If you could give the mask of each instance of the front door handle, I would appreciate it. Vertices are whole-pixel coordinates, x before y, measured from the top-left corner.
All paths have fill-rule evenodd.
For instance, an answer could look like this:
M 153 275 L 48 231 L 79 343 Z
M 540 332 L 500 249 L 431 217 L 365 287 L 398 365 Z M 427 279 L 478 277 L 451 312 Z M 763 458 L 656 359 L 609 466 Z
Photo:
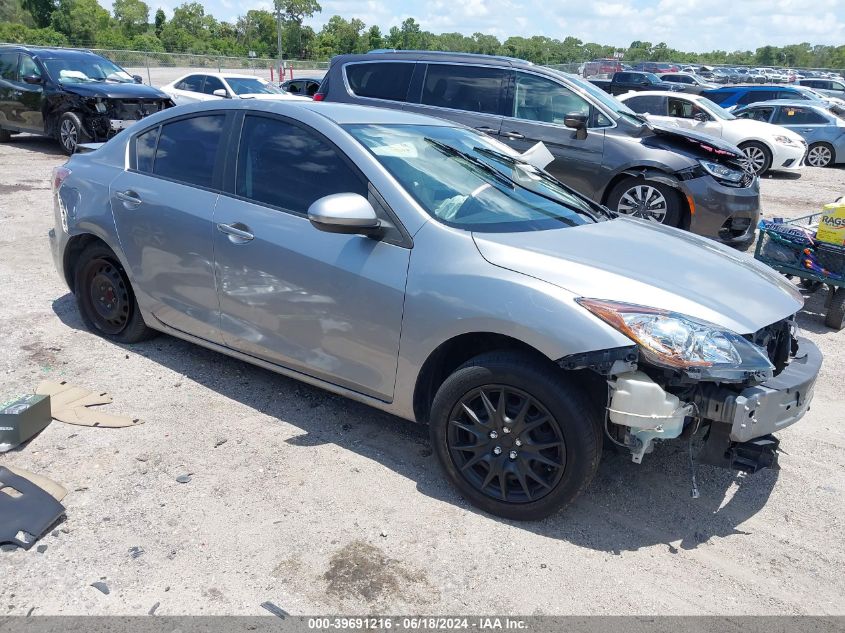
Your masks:
M 140 205 L 142 202 L 141 198 L 139 197 L 137 193 L 131 190 L 129 190 L 122 192 L 118 192 L 115 194 L 116 198 L 117 198 L 123 202 L 126 208 L 134 208 Z
M 254 239 L 254 234 L 250 232 L 247 226 L 241 223 L 227 224 L 218 223 L 217 227 L 220 232 L 228 235 L 231 242 L 237 244 L 248 242 Z
M 495 134 L 498 132 L 496 129 L 486 126 L 475 127 L 476 131 L 477 130 L 487 134 Z
M 518 132 L 513 131 L 501 133 L 501 135 L 509 139 L 514 140 L 518 140 L 523 139 L 526 137 Z

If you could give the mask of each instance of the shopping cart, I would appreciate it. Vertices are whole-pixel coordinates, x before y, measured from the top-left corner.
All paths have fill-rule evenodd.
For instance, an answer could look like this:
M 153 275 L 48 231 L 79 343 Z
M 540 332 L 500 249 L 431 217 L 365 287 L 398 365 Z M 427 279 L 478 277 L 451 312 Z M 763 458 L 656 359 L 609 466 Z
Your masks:
M 826 305 L 825 325 L 836 330 L 841 330 L 845 324 L 845 246 L 838 246 L 808 239 L 807 234 L 813 235 L 811 228 L 818 225 L 822 212 L 761 227 L 754 257 L 789 277 L 799 277 L 803 288 L 814 291 L 824 286 L 828 287 Z

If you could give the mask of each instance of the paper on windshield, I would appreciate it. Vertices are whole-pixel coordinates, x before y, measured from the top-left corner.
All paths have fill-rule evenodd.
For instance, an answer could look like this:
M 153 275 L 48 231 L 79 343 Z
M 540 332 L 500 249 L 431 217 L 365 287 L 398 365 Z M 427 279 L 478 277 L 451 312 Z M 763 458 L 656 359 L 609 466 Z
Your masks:
M 412 142 L 400 142 L 386 145 L 371 147 L 374 154 L 380 156 L 402 158 L 416 158 L 418 155 L 417 149 Z
M 63 69 L 59 72 L 60 79 L 69 79 L 88 80 L 90 79 L 85 73 L 80 71 Z
M 542 141 L 540 141 L 532 147 L 521 154 L 521 158 L 526 162 L 540 169 L 543 169 L 553 161 L 554 157 Z

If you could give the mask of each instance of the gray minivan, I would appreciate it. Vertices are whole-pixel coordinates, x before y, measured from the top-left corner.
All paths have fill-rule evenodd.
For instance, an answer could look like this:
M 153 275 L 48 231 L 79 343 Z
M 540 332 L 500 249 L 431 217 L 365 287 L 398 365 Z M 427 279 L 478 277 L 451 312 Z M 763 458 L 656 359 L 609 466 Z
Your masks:
M 512 58 L 466 54 L 408 51 L 388 51 L 334 57 L 315 99 L 392 108 L 449 119 L 490 134 L 522 152 L 542 141 L 555 157 L 546 169 L 561 181 L 594 200 L 623 213 L 682 228 L 735 246 L 752 242 L 759 213 L 759 185 L 757 179 L 744 170 L 741 150 L 721 141 L 685 130 L 654 125 L 587 81 L 572 75 Z

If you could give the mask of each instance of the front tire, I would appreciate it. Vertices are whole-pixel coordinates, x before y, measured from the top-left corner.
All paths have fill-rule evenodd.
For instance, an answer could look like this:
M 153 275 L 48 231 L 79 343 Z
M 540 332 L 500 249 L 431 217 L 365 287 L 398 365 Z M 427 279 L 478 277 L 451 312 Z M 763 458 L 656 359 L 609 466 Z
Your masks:
M 677 191 L 666 185 L 649 180 L 631 177 L 624 179 L 615 185 L 608 195 L 607 207 L 621 214 L 642 218 L 669 226 L 676 227 L 680 226 L 681 214 L 681 202 Z
M 835 162 L 835 151 L 833 147 L 826 143 L 815 143 L 809 146 L 807 154 L 806 163 L 811 166 L 816 167 L 829 167 Z
M 103 244 L 91 244 L 81 254 L 74 269 L 74 292 L 80 314 L 87 328 L 93 332 L 107 339 L 122 343 L 136 343 L 155 336 L 155 331 L 147 327 L 141 314 L 127 275 L 114 253 Z
M 69 156 L 75 153 L 78 144 L 88 142 L 88 137 L 84 130 L 81 120 L 77 114 L 73 112 L 67 112 L 60 117 L 58 124 L 58 140 L 64 152 Z
M 738 146 L 742 151 L 745 156 L 746 169 L 755 175 L 760 176 L 764 174 L 771 168 L 772 162 L 772 155 L 769 149 L 764 145 L 754 141 L 749 141 Z
M 461 366 L 445 380 L 436 393 L 431 409 L 430 430 L 433 449 L 450 482 L 475 506 L 494 515 L 517 520 L 535 520 L 549 516 L 570 503 L 582 493 L 594 475 L 601 455 L 602 437 L 598 416 L 579 390 L 565 380 L 560 369 L 550 361 L 520 353 L 496 352 L 477 356 Z
M 0 128 L 0 143 L 7 143 L 11 141 L 11 133 L 7 130 Z

